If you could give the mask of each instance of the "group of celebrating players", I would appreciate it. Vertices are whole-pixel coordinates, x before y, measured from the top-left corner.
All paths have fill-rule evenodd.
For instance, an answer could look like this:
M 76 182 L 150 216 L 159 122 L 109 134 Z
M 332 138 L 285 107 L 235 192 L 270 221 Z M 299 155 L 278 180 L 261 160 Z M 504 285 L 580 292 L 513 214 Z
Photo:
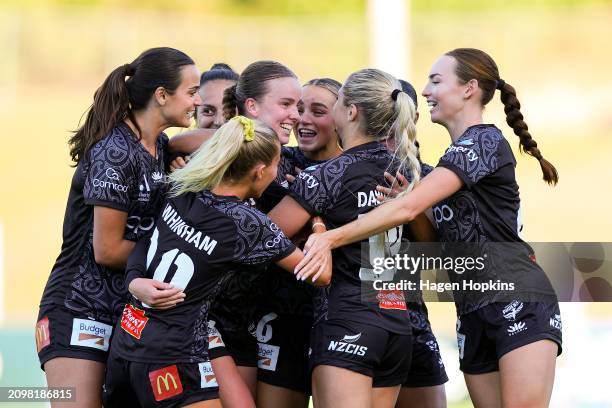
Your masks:
M 70 139 L 70 153 L 76 167 L 65 212 L 62 249 L 43 292 L 36 329 L 36 348 L 50 387 L 76 386 L 77 405 L 85 407 L 217 407 L 307 407 L 312 394 L 314 407 L 446 407 L 444 384 L 448 379 L 422 298 L 406 299 L 402 291 L 363 291 L 372 266 L 363 262 L 362 243 L 384 246 L 388 239 L 479 244 L 510 242 L 522 245 L 516 261 L 528 265 L 512 276 L 544 276 L 529 246 L 520 239 L 520 204 L 513 151 L 497 126 L 483 123 L 482 111 L 499 90 L 509 125 L 520 138 L 521 149 L 540 162 L 545 181 L 556 184 L 556 170 L 542 155 L 524 123 L 514 88 L 500 78 L 496 63 L 483 51 L 465 48 L 450 51 L 434 62 L 423 94 L 430 108 L 431 120 L 446 127 L 452 142 L 435 168 L 421 162 L 416 139 L 417 95 L 412 85 L 376 68 L 354 71 L 342 84 L 330 78 L 313 79 L 301 86 L 294 72 L 276 61 L 252 62 L 239 76 L 226 64 L 217 64 L 201 75 L 189 55 L 171 48 L 154 48 L 112 71 L 97 91 L 84 122 Z M 478 407 L 547 407 L 552 392 L 556 357 L 561 351 L 561 322 L 557 299 L 551 289 L 537 294 L 547 302 L 456 299 L 460 363 L 473 404 Z M 195 116 L 197 127 L 169 139 L 163 131 L 169 127 L 190 127 Z M 492 261 L 487 271 L 493 277 L 505 276 Z M 285 146 L 294 132 L 299 146 Z

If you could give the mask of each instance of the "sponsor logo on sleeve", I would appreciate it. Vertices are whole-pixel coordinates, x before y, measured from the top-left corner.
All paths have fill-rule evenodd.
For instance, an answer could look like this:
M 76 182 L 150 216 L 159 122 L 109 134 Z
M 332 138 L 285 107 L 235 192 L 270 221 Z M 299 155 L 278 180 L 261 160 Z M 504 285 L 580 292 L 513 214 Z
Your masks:
M 70 344 L 73 345 L 95 348 L 104 351 L 108 351 L 110 339 L 112 332 L 112 326 L 93 320 L 74 318 Z
M 38 321 L 36 325 L 35 333 L 35 337 L 37 349 L 37 352 L 40 352 L 42 349 L 50 344 L 50 340 L 49 321 L 47 315 L 45 317 Z
M 201 388 L 211 388 L 218 387 L 218 385 L 214 371 L 210 362 L 203 362 L 199 364 L 199 369 L 201 377 Z
M 93 187 L 109 188 L 115 190 L 115 191 L 126 192 L 128 191 L 128 187 L 119 183 L 120 177 L 116 170 L 112 168 L 107 168 L 105 172 L 105 178 L 111 181 L 101 180 L 95 177 L 92 181 Z
M 379 308 L 385 309 L 407 310 L 406 304 L 403 292 L 400 290 L 379 290 L 377 297 L 379 304 Z
M 172 365 L 150 372 L 149 373 L 149 378 L 154 396 L 156 401 L 161 401 L 183 393 L 183 389 L 176 365 Z
M 517 316 L 522 309 L 523 309 L 524 305 L 521 301 L 514 300 L 508 304 L 502 311 L 503 317 L 510 321 L 515 321 Z
M 219 347 L 226 347 L 223 341 L 220 333 L 215 326 L 216 322 L 212 320 L 208 320 L 208 341 L 209 345 L 208 346 L 209 350 Z
M 479 158 L 477 154 L 472 149 L 461 146 L 458 146 L 452 145 L 447 149 L 446 153 L 454 152 L 458 152 L 465 153 L 468 160 L 468 161 L 472 162 L 476 160 Z
M 275 371 L 277 365 L 280 347 L 263 343 L 258 343 L 258 368 L 270 371 Z
M 305 181 L 306 187 L 310 189 L 313 188 L 317 187 L 319 184 L 316 178 L 305 171 L 300 172 L 297 177 Z
M 137 339 L 140 339 L 143 330 L 148 322 L 149 318 L 145 316 L 145 312 L 142 310 L 134 307 L 130 304 L 126 304 L 122 313 L 121 326 L 122 329 Z
M 357 344 L 354 344 L 361 338 L 362 332 L 357 334 L 353 335 L 346 334 L 341 340 L 337 341 L 331 340 L 328 346 L 328 350 L 361 356 L 365 356 L 368 349 L 368 347 Z

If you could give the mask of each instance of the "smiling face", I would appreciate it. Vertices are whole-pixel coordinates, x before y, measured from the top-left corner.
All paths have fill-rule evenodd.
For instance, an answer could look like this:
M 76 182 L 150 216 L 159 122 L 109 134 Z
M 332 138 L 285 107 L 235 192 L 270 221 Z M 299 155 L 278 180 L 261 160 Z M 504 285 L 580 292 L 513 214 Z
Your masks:
M 180 69 L 181 82 L 175 91 L 171 94 L 166 92 L 165 102 L 161 108 L 162 114 L 165 120 L 170 126 L 183 127 L 189 127 L 191 124 L 191 119 L 194 115 L 197 106 L 201 104 L 201 99 L 198 93 L 199 85 L 199 80 L 200 74 L 195 65 L 185 65 Z
M 445 125 L 454 120 L 463 109 L 465 104 L 466 84 L 462 84 L 455 73 L 457 62 L 453 57 L 447 56 L 441 56 L 434 64 L 431 69 L 428 82 L 422 93 L 427 100 L 430 110 L 431 118 L 432 122 Z
M 315 152 L 324 148 L 330 143 L 336 143 L 337 139 L 337 135 L 335 129 L 335 125 L 332 113 L 332 109 L 337 99 L 333 93 L 322 87 L 314 85 L 306 86 L 302 89 L 302 99 L 299 105 L 300 117 L 300 121 L 297 127 L 297 139 L 300 150 L 310 152 Z
M 299 120 L 299 114 L 297 108 L 297 104 L 301 96 L 301 90 L 297 79 L 293 77 L 283 77 L 274 79 L 267 81 L 267 93 L 261 97 L 259 101 L 249 99 L 245 100 L 248 116 L 260 120 L 272 128 L 277 134 L 282 145 L 288 144 L 291 131 Z
M 199 92 L 202 102 L 202 103 L 197 109 L 197 128 L 207 128 L 218 129 L 225 121 L 223 114 L 223 106 L 222 102 L 223 98 L 223 94 L 226 89 L 236 84 L 236 82 L 229 80 L 220 79 L 216 80 L 211 80 L 206 82 L 200 87 Z

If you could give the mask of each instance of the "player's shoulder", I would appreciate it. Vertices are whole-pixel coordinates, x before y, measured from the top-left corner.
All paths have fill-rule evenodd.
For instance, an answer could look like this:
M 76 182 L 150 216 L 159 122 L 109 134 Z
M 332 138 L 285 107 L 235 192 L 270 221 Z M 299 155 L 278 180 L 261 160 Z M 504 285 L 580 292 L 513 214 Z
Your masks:
M 488 147 L 496 146 L 500 141 L 504 140 L 503 132 L 493 124 L 479 124 L 468 128 L 464 133 L 455 143 L 456 145 L 470 147 L 468 146 L 476 145 Z
M 115 126 L 105 135 L 93 145 L 89 152 L 89 156 L 90 160 L 110 160 L 118 163 L 132 160 L 135 158 L 134 151 L 138 142 L 124 123 L 120 123 Z

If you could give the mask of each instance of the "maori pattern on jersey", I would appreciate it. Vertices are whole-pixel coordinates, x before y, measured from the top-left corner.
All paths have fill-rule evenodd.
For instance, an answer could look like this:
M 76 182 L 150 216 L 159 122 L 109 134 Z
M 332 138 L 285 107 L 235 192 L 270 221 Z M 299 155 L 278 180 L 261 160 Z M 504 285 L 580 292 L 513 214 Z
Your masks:
M 487 241 L 482 222 L 472 193 L 466 190 L 462 189 L 450 197 L 433 206 L 434 216 L 439 229 L 440 239 L 443 242 L 469 242 L 482 243 Z
M 290 240 L 286 238 L 282 231 L 264 214 L 242 202 L 228 201 L 213 201 L 210 195 L 205 192 L 198 197 L 203 203 L 214 208 L 232 218 L 237 228 L 237 233 L 234 254 L 234 259 L 241 263 L 255 265 L 265 263 L 278 256 L 290 249 L 293 245 Z
M 136 172 L 131 157 L 134 153 L 132 144 L 119 127 L 115 127 L 110 135 L 104 138 L 92 147 L 86 158 L 87 162 L 85 167 L 86 179 L 83 192 L 84 197 L 116 203 L 127 209 L 135 182 Z
M 461 170 L 469 180 L 463 180 L 471 185 L 495 171 L 502 165 L 507 164 L 499 162 L 498 145 L 505 140 L 500 130 L 493 126 L 483 125 L 478 125 L 471 127 L 447 149 L 440 161 L 440 165 L 451 165 Z
M 120 315 L 127 300 L 128 294 L 122 271 L 112 271 L 94 262 L 93 247 L 91 238 L 85 247 L 84 262 L 80 265 L 72 280 L 71 287 L 64 302 L 65 306 L 71 310 L 84 314 L 88 317 L 98 321 L 115 323 Z
M 345 155 L 343 154 L 319 166 L 309 168 L 300 173 L 291 187 L 292 191 L 301 197 L 309 204 L 316 213 L 321 214 L 325 211 L 330 209 L 340 193 L 345 169 L 350 165 L 360 160 L 354 155 Z
M 105 137 L 92 147 L 84 159 L 83 168 L 85 179 L 82 192 L 85 203 L 115 208 L 128 213 L 124 234 L 124 239 L 135 241 L 151 233 L 154 226 L 155 219 L 161 207 L 167 187 L 165 180 L 164 157 L 168 139 L 163 132 L 157 139 L 157 158 L 152 157 L 128 129 L 126 124 L 119 124 Z M 127 296 L 123 271 L 116 270 L 97 264 L 93 253 L 92 222 L 87 233 L 89 237 L 79 254 L 70 254 L 80 257 L 78 271 L 71 276 L 63 279 L 71 279 L 70 287 L 65 294 L 64 305 L 70 309 L 104 321 L 120 316 Z
M 200 362 L 203 360 L 209 360 L 208 355 L 208 336 L 209 332 L 208 323 L 211 304 L 221 291 L 221 289 L 226 281 L 228 281 L 234 274 L 234 272 L 227 274 L 220 279 L 215 286 L 210 297 L 204 302 L 200 308 L 198 317 L 193 326 L 193 340 L 190 358 L 192 362 Z
M 317 166 L 309 168 L 299 174 L 296 180 L 291 187 L 291 190 L 311 206 L 315 213 L 320 214 L 327 212 L 333 209 L 343 188 L 342 180 L 347 168 L 351 165 L 358 162 L 374 160 L 387 159 L 389 163 L 387 171 L 393 174 L 397 166 L 392 157 L 384 146 L 377 143 L 366 149 L 351 153 L 344 153 L 339 156 Z

